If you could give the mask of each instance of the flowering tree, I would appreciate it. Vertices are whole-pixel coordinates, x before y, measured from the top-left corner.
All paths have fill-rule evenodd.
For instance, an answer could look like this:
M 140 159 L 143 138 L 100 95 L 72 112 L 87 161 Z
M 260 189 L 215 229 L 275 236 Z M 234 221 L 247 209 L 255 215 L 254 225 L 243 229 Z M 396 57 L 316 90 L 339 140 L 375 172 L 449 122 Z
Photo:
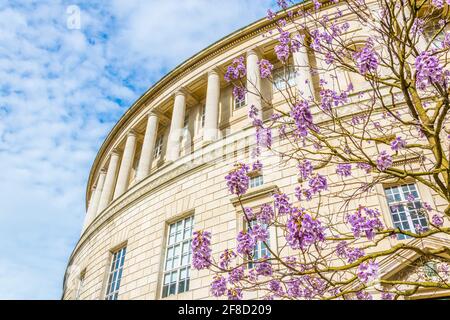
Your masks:
M 278 0 L 279 13 L 268 10 L 268 19 L 276 23 L 276 30 L 266 35 L 276 40 L 274 54 L 284 70 L 306 70 L 311 76 L 298 86 L 288 86 L 279 92 L 285 101 L 281 107 L 274 106 L 262 92 L 252 92 L 245 84 L 246 68 L 243 57 L 235 59 L 226 72 L 225 79 L 234 85 L 233 94 L 239 98 L 252 94 L 257 96 L 274 112 L 264 120 L 261 109 L 249 105 L 249 116 L 256 130 L 256 145 L 253 163 L 238 163 L 225 178 L 230 193 L 237 197 L 247 226 L 236 235 L 236 248 L 229 248 L 216 257 L 212 257 L 211 244 L 214 238 L 208 230 L 195 231 L 192 244 L 194 269 L 211 269 L 214 273 L 210 292 L 217 297 L 226 296 L 230 299 L 243 299 L 246 291 L 259 291 L 259 297 L 283 299 L 371 299 L 375 293 L 385 300 L 414 295 L 422 289 L 449 290 L 448 249 L 450 208 L 449 131 L 449 86 L 450 73 L 447 69 L 450 35 L 446 30 L 450 22 L 450 0 L 384 0 L 310 1 L 297 6 Z M 264 148 L 298 168 L 298 184 L 291 198 L 280 190 L 274 193 L 268 203 L 256 208 L 246 206 L 243 200 L 249 187 L 249 172 L 263 168 L 260 156 Z M 367 204 L 377 187 L 388 183 L 419 184 L 433 195 L 433 204 L 421 200 L 415 187 L 402 194 L 387 194 L 389 200 L 403 200 L 388 205 L 388 222 L 380 208 Z M 412 258 L 401 259 L 405 271 L 397 276 L 383 277 L 388 259 L 408 255 Z M 273 63 L 261 58 L 258 64 L 263 81 L 274 82 Z M 292 56 L 301 50 L 307 50 L 314 59 L 304 66 L 292 62 Z M 444 244 L 430 249 L 423 244 L 428 239 L 440 240 Z M 400 223 L 406 213 L 414 224 L 412 229 Z M 257 256 L 254 249 L 259 244 L 266 248 L 266 256 Z M 281 240 L 276 247 L 269 242 L 271 231 Z

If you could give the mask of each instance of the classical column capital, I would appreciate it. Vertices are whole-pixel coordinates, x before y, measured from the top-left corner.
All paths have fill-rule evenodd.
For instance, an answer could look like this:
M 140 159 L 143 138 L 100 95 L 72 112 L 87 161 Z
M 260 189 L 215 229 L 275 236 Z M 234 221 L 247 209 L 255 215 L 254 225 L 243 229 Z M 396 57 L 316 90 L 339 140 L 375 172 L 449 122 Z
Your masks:
M 120 155 L 120 151 L 119 150 L 115 148 L 115 149 L 112 150 L 110 154 L 111 158 L 113 156 L 118 156 Z
M 246 56 L 248 57 L 254 55 L 258 57 L 258 59 L 261 55 L 261 53 L 258 47 L 255 46 L 253 47 L 248 50 L 247 49 Z
M 222 72 L 221 71 L 219 67 L 216 66 L 212 68 L 207 71 L 207 76 L 209 77 L 211 75 L 216 75 L 220 76 Z
M 180 95 L 185 97 L 189 94 L 186 88 L 182 87 L 178 88 L 174 93 L 174 97 L 180 96 Z

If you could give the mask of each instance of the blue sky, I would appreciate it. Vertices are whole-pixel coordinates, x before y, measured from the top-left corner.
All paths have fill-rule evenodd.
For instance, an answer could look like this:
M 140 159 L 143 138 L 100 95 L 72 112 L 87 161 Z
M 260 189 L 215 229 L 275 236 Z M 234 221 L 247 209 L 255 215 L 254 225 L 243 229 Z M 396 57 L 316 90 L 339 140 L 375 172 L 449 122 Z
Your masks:
M 79 236 L 84 216 L 84 191 L 91 164 L 105 136 L 131 103 L 172 68 L 218 39 L 264 16 L 271 0 L 166 0 L 50 1 L 7 1 L 0 1 L 0 190 L 0 241 L 2 248 L 0 258 L 0 299 L 57 299 L 61 298 L 63 277 L 68 258 Z M 80 10 L 80 28 L 73 29 L 73 13 L 71 5 L 76 5 Z

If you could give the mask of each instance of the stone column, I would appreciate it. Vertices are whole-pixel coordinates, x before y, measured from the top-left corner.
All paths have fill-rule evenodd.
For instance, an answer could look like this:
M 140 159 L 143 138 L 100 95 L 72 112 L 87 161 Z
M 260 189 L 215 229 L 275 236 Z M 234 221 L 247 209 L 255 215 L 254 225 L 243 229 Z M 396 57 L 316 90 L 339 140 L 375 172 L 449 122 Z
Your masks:
M 98 210 L 97 214 L 102 212 L 106 208 L 110 202 L 112 194 L 114 190 L 114 183 L 116 179 L 116 174 L 119 158 L 118 152 L 114 150 L 111 154 L 109 163 L 105 179 L 103 190 L 101 194 Z
M 249 109 L 252 105 L 255 106 L 258 111 L 258 116 L 262 121 L 262 117 L 261 88 L 261 79 L 258 64 L 258 53 L 253 49 L 247 52 L 246 66 L 247 70 L 247 105 Z
M 158 125 L 158 117 L 155 113 L 151 112 L 148 115 L 147 124 L 144 139 L 136 177 L 136 181 L 140 181 L 146 177 L 149 173 L 151 168 L 151 164 L 153 159 L 154 149 L 157 135 Z
M 96 217 L 99 204 L 105 180 L 106 172 L 103 168 L 100 172 L 95 189 L 92 193 L 85 219 L 84 224 L 83 230 L 87 228 L 87 227 L 95 218 Z
M 297 89 L 301 94 L 304 98 L 315 97 L 315 92 L 313 84 L 313 79 L 311 73 L 310 63 L 308 55 L 308 52 L 304 37 L 298 35 L 297 40 L 302 41 L 302 45 L 299 51 L 293 53 L 293 58 L 296 75 L 296 81 Z
M 205 109 L 205 123 L 203 137 L 203 142 L 210 142 L 216 140 L 218 137 L 218 117 L 219 109 L 220 87 L 220 76 L 216 70 L 212 70 L 208 72 L 208 76 L 207 91 Z
M 181 90 L 180 90 L 175 93 L 175 97 L 173 110 L 168 141 L 167 149 L 168 161 L 176 161 L 179 157 L 180 151 L 180 147 L 181 139 L 183 131 L 183 124 L 185 115 L 186 103 L 186 97 L 185 93 Z
M 132 129 L 128 134 L 127 137 L 120 167 L 113 199 L 117 198 L 124 193 L 127 189 L 130 176 L 131 169 L 133 164 L 136 146 L 136 135 Z

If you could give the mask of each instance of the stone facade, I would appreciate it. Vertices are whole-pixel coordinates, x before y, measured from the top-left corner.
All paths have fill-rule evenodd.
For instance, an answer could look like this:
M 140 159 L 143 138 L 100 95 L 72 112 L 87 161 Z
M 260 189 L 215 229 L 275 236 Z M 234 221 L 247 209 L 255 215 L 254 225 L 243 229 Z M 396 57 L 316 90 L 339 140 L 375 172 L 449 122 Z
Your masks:
M 87 212 L 82 234 L 70 258 L 64 282 L 63 299 L 106 299 L 112 255 L 126 245 L 126 252 L 118 295 L 119 299 L 162 299 L 165 258 L 170 224 L 188 216 L 194 216 L 194 230 L 207 229 L 213 234 L 213 256 L 228 247 L 234 247 L 237 232 L 243 228 L 244 220 L 235 198 L 228 193 L 224 177 L 237 161 L 250 162 L 250 147 L 255 133 L 247 117 L 248 105 L 253 104 L 263 111 L 263 119 L 267 119 L 272 110 L 259 99 L 250 96 L 245 106 L 237 109 L 231 91 L 232 87 L 223 80 L 224 72 L 233 59 L 242 55 L 246 57 L 248 73 L 247 77 L 277 107 L 284 102 L 280 93 L 273 93 L 272 84 L 258 77 L 257 60 L 263 57 L 275 63 L 272 40 L 261 35 L 275 28 L 273 23 L 263 19 L 226 37 L 189 59 L 167 75 L 145 93 L 122 117 L 107 137 L 96 158 L 90 173 L 86 194 Z M 244 201 L 246 205 L 255 207 L 269 201 L 272 192 L 279 189 L 294 199 L 294 189 L 298 181 L 297 168 L 266 151 L 264 155 L 263 184 L 250 189 Z M 211 276 L 207 270 L 199 271 L 191 270 L 189 289 L 185 292 L 168 296 L 167 299 L 211 299 L 209 291 Z M 365 201 L 365 205 L 381 208 L 385 225 L 393 226 L 381 184 Z M 444 205 L 438 197 L 422 186 L 417 185 L 421 199 L 428 202 L 438 209 Z M 296 85 L 300 87 L 306 78 L 317 85 L 317 80 L 305 69 L 297 75 Z M 321 172 L 329 177 L 332 185 L 340 180 L 333 167 L 325 167 Z M 293 62 L 303 63 L 312 59 L 308 52 L 300 51 L 293 58 Z M 284 239 L 273 230 L 271 234 L 271 244 Z M 327 202 L 330 212 L 339 205 L 339 200 Z M 347 85 L 348 75 L 338 74 L 338 80 Z M 354 180 L 365 180 L 362 170 Z M 325 6 L 323 10 L 334 10 L 333 6 Z M 393 245 L 399 240 L 391 240 L 387 245 Z

